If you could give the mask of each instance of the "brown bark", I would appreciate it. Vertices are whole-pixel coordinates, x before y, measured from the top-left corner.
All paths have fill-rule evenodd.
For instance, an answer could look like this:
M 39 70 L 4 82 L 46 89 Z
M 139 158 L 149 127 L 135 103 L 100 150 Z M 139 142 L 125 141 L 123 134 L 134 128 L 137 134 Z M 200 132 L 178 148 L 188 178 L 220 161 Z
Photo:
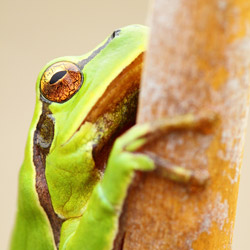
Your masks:
M 190 113 L 196 114 L 210 109 L 219 115 L 219 122 L 211 134 L 202 134 L 196 131 L 183 130 L 171 133 L 149 147 L 153 151 L 171 162 L 192 170 L 199 175 L 200 170 L 208 170 L 210 175 L 209 181 L 206 185 L 196 188 L 191 185 L 181 184 L 168 180 L 154 173 L 138 173 L 129 191 L 120 221 L 120 229 L 116 242 L 115 249 L 131 249 L 135 250 L 160 249 L 191 249 L 198 250 L 231 249 L 241 164 L 249 98 L 250 68 L 250 2 L 243 0 L 156 0 L 151 22 L 151 35 L 148 49 L 140 99 L 138 122 L 141 123 L 155 120 L 164 117 L 170 117 Z

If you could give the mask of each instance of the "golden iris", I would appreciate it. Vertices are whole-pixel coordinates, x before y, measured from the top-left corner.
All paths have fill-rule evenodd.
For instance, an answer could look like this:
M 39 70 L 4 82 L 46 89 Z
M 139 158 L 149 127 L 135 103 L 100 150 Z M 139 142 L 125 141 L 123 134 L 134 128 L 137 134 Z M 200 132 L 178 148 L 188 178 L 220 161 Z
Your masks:
M 83 78 L 82 74 L 78 66 L 73 63 L 65 61 L 61 61 L 63 62 L 58 62 L 48 67 L 45 71 L 41 79 L 40 89 L 43 96 L 50 101 L 55 102 L 61 103 L 68 100 L 78 91 L 81 86 Z

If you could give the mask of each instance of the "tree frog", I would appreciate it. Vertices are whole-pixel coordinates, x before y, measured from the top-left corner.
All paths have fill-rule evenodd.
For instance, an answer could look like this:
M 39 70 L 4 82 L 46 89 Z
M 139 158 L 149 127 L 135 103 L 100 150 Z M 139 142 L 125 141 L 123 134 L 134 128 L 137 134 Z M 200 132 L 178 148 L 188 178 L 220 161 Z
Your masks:
M 174 129 L 203 127 L 204 122 L 209 123 L 214 120 L 213 116 L 196 116 L 189 114 L 149 124 L 134 125 L 135 121 L 138 98 L 139 86 L 148 31 L 146 27 L 139 25 L 132 25 L 117 30 L 94 50 L 86 55 L 80 56 L 58 58 L 48 63 L 40 72 L 36 86 L 36 105 L 28 136 L 25 152 L 25 157 L 20 171 L 19 180 L 18 209 L 10 249 L 15 250 L 48 250 L 52 249 L 69 250 L 105 250 L 112 249 L 114 239 L 118 230 L 118 222 L 127 190 L 133 178 L 135 170 L 144 171 L 151 171 L 155 169 L 156 163 L 161 164 L 157 156 L 146 152 L 141 153 L 137 150 L 147 143 L 152 136 L 162 132 L 166 133 Z M 167 167 L 170 178 L 184 181 L 188 181 L 193 178 L 192 173 L 179 166 Z

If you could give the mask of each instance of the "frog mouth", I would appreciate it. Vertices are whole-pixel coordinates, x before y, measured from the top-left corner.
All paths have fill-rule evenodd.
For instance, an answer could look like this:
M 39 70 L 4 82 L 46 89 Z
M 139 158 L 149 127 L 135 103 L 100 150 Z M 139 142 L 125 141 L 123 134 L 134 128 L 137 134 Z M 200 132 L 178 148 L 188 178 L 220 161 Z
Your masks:
M 90 122 L 95 125 L 99 132 L 99 137 L 93 148 L 93 156 L 96 168 L 102 171 L 104 171 L 109 154 L 115 139 L 128 129 L 135 124 L 138 102 L 138 98 L 143 62 L 144 53 L 142 53 L 136 57 L 136 59 L 125 68 L 121 72 L 111 83 L 102 96 L 88 114 L 81 125 L 82 125 L 86 122 Z

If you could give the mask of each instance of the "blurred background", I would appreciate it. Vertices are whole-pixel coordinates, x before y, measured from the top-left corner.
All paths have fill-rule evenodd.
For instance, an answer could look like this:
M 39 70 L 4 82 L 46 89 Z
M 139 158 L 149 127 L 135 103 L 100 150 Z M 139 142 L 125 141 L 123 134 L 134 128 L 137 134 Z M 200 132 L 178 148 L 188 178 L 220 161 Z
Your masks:
M 93 0 L 73 0 L 69 1 L 61 0 L 46 0 L 40 1 L 34 0 L 10 1 L 1 1 L 0 8 L 0 70 L 1 74 L 0 81 L 0 150 L 1 154 L 0 161 L 1 170 L 0 179 L 1 204 L 0 209 L 1 220 L 0 225 L 0 249 L 7 249 L 10 235 L 14 221 L 16 208 L 18 172 L 23 159 L 25 143 L 35 104 L 35 82 L 40 69 L 49 61 L 57 57 L 68 55 L 80 55 L 92 49 L 114 30 L 120 27 L 135 23 L 146 24 L 149 6 L 153 3 L 149 0 L 107 0 L 103 1 Z M 250 170 L 249 166 L 250 158 L 250 118 L 246 140 L 245 154 L 243 162 L 235 230 L 233 244 L 233 250 L 250 250 L 249 236 L 250 214 L 250 180 Z

